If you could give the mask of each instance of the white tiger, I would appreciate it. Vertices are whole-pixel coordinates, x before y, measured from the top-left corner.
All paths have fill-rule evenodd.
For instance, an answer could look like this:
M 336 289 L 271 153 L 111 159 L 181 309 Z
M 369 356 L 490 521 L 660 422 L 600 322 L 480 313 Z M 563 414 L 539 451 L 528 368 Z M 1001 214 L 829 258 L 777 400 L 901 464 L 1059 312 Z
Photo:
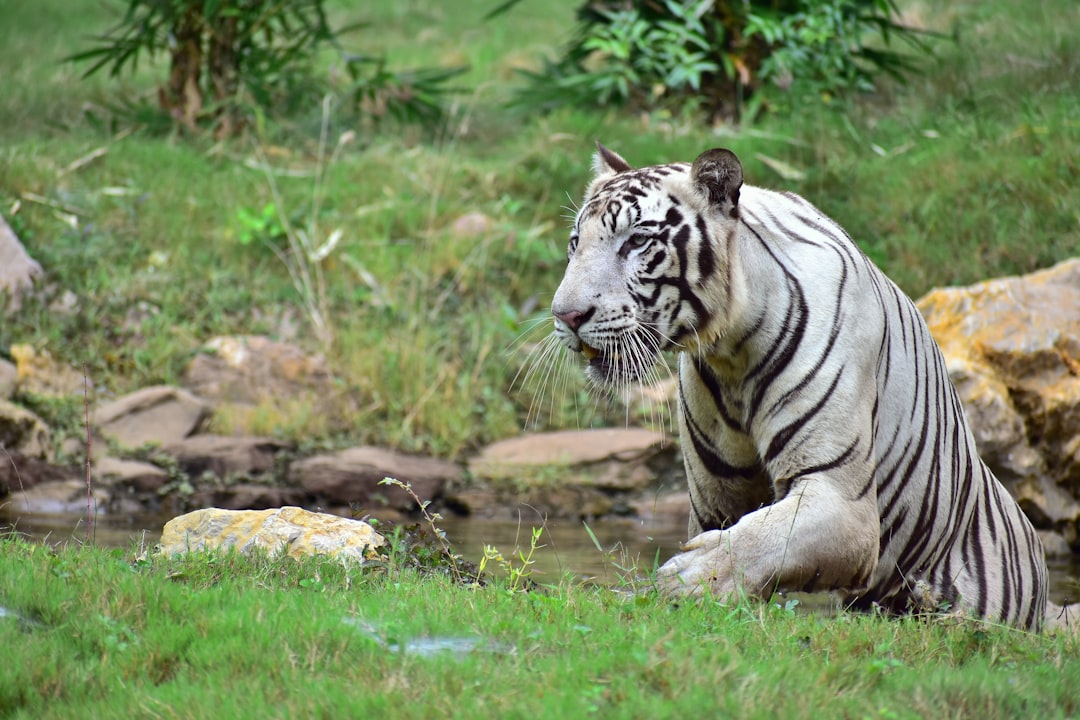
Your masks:
M 1039 629 L 1047 611 L 1047 571 L 1040 539 L 1014 500 L 981 461 L 940 352 L 914 304 L 854 244 L 843 229 L 800 196 L 743 185 L 742 165 L 728 149 L 708 150 L 695 161 L 635 169 L 615 153 L 599 145 L 593 172 L 570 236 L 567 269 L 551 305 L 558 339 L 588 359 L 587 373 L 595 382 L 619 386 L 646 376 L 663 350 L 679 352 L 679 432 L 690 489 L 689 543 L 659 570 L 658 582 L 666 592 L 682 594 L 743 592 L 766 599 L 773 591 L 837 591 L 854 608 L 878 607 L 897 613 L 948 608 L 1024 628 Z

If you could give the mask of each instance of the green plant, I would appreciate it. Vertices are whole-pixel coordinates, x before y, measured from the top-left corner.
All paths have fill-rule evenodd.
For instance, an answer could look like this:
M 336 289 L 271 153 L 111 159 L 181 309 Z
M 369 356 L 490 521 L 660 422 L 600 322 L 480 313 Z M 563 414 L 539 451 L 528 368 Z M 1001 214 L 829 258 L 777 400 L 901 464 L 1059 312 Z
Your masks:
M 815 95 L 825 100 L 854 91 L 869 91 L 873 89 L 875 76 L 882 71 L 898 79 L 919 69 L 912 57 L 866 42 L 866 37 L 876 30 L 886 42 L 894 34 L 925 49 L 916 35 L 893 19 L 896 8 L 894 0 L 799 0 L 790 11 L 783 12 L 767 7 L 748 13 L 743 33 L 747 39 L 760 38 L 770 50 L 756 69 L 760 87 L 771 85 L 783 91 L 793 90 L 800 97 Z M 786 95 L 773 92 L 771 96 L 775 104 Z
M 578 9 L 579 33 L 557 61 L 549 62 L 542 73 L 531 73 L 532 85 L 524 94 L 524 102 L 546 106 L 586 102 L 598 105 L 628 104 L 635 108 L 702 106 L 710 115 L 740 114 L 747 99 L 771 85 L 783 90 L 812 91 L 823 97 L 871 88 L 874 77 L 882 71 L 898 78 L 917 69 L 911 57 L 874 45 L 867 38 L 877 33 L 886 44 L 895 36 L 917 44 L 919 35 L 897 21 L 895 0 L 631 0 L 627 2 L 588 0 Z
M 465 574 L 462 569 L 464 561 L 458 554 L 454 553 L 445 531 L 437 525 L 442 518 L 439 513 L 429 511 L 431 500 L 421 500 L 412 488 L 410 484 L 390 477 L 386 477 L 378 484 L 395 486 L 410 496 L 417 505 L 437 542 L 441 551 L 447 562 L 447 566 L 456 582 L 460 584 L 465 584 Z M 473 576 L 478 579 L 478 572 Z
M 314 97 L 333 89 L 341 95 L 348 107 L 377 122 L 388 116 L 406 122 L 433 124 L 442 119 L 446 97 L 458 90 L 447 83 L 469 69 L 465 66 L 391 70 L 384 56 L 346 53 L 340 46 L 339 35 L 362 28 L 366 23 L 357 23 L 334 30 L 329 25 L 324 0 L 129 0 L 121 21 L 95 40 L 95 46 L 68 56 L 68 61 L 89 63 L 84 77 L 105 69 L 113 77 L 138 68 L 140 61 L 167 52 L 170 72 L 157 93 L 159 109 L 188 130 L 211 126 L 218 138 L 232 136 L 268 111 L 301 109 Z M 345 87 L 333 88 L 331 80 L 316 73 L 317 52 L 326 45 L 337 47 L 348 79 Z M 112 107 L 145 122 L 154 122 L 144 106 L 124 98 Z
M 527 553 L 521 549 L 515 548 L 516 564 L 513 555 L 507 560 L 496 547 L 487 544 L 483 545 L 483 554 L 479 564 L 478 577 L 483 574 L 489 563 L 493 563 L 505 572 L 508 580 L 508 589 L 512 593 L 524 590 L 528 587 L 532 574 L 532 566 L 535 562 L 534 556 L 537 550 L 545 547 L 538 543 L 543 533 L 543 527 L 531 529 L 530 547 Z
M 84 76 L 106 68 L 112 77 L 127 69 L 135 70 L 143 57 L 168 52 L 170 63 L 168 76 L 157 92 L 160 108 L 190 130 L 209 120 L 220 138 L 240 131 L 247 118 L 241 110 L 247 97 L 259 107 L 268 108 L 285 97 L 312 89 L 311 62 L 319 46 L 336 41 L 327 20 L 323 0 L 129 0 L 122 21 L 96 39 L 96 46 L 68 57 L 70 61 L 91 63 Z

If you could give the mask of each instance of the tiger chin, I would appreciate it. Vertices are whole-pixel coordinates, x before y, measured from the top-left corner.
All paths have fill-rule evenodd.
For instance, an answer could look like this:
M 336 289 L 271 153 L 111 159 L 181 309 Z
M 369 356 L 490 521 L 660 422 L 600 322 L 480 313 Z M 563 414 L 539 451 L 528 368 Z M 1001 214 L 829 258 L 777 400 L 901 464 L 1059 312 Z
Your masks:
M 707 150 L 693 162 L 634 168 L 619 155 L 598 144 L 593 172 L 570 232 L 567 269 L 552 302 L 556 337 L 570 350 L 584 354 L 590 379 L 616 387 L 647 377 L 663 352 L 678 353 L 679 436 L 690 492 L 689 542 L 658 571 L 656 582 L 665 594 L 768 597 L 782 591 L 837 592 L 848 606 L 900 614 L 942 609 L 1036 630 L 1057 607 L 1048 603 L 1045 554 L 1031 523 L 980 458 L 940 352 L 916 307 L 859 249 L 841 227 L 800 196 L 744 185 L 742 165 L 727 149 Z

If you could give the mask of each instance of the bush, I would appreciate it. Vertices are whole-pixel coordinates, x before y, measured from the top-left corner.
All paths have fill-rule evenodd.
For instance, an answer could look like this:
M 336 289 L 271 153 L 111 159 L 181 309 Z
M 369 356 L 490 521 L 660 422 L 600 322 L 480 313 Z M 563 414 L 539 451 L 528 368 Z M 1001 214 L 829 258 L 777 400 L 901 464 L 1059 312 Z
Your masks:
M 603 105 L 621 104 L 645 110 L 675 106 L 700 108 L 713 118 L 742 115 L 749 106 L 752 115 L 765 101 L 784 106 L 787 97 L 817 96 L 827 101 L 836 95 L 873 88 L 873 78 L 882 71 L 899 78 L 915 69 L 914 57 L 870 44 L 870 37 L 879 36 L 886 46 L 894 36 L 924 48 L 919 33 L 898 23 L 894 0 L 588 0 L 578 9 L 578 33 L 561 57 L 533 76 L 523 101 L 544 106 L 587 103 Z
M 289 111 L 304 104 L 313 105 L 331 89 L 314 74 L 313 65 L 317 51 L 325 45 L 338 46 L 338 34 L 359 26 L 334 31 L 329 27 L 323 0 L 127 0 L 127 9 L 120 23 L 96 39 L 96 46 L 67 58 L 71 61 L 91 63 L 84 77 L 106 68 L 113 77 L 128 69 L 135 70 L 141 58 L 167 52 L 170 61 L 169 74 L 157 93 L 160 109 L 181 125 L 192 130 L 210 125 L 219 138 L 241 131 L 253 114 L 267 110 Z M 350 106 L 376 121 L 385 115 L 408 120 L 432 121 L 441 118 L 441 98 L 448 90 L 445 83 L 465 68 L 424 69 L 402 73 L 389 71 L 381 57 L 341 54 L 350 84 L 342 93 Z

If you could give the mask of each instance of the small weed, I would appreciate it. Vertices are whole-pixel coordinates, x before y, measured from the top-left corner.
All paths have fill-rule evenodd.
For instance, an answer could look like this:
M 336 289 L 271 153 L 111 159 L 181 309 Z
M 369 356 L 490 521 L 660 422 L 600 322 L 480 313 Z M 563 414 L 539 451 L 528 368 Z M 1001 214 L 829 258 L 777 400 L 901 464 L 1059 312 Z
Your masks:
M 488 564 L 492 563 L 503 570 L 506 574 L 508 581 L 508 588 L 511 593 L 522 591 L 530 587 L 532 575 L 532 567 L 535 562 L 534 556 L 537 550 L 544 547 L 539 541 L 543 533 L 543 527 L 531 529 L 530 545 L 527 553 L 520 549 L 515 548 L 516 562 L 513 555 L 507 560 L 496 547 L 485 544 L 483 548 L 483 555 L 479 564 L 478 577 L 482 575 Z
M 416 503 L 437 543 L 449 569 L 456 582 L 463 584 L 466 582 L 466 574 L 462 569 L 464 562 L 460 555 L 454 553 L 444 530 L 436 524 L 443 518 L 440 514 L 429 510 L 431 500 L 421 500 L 412 488 L 410 483 L 403 482 L 391 477 L 385 477 L 379 484 L 397 487 L 408 494 Z

